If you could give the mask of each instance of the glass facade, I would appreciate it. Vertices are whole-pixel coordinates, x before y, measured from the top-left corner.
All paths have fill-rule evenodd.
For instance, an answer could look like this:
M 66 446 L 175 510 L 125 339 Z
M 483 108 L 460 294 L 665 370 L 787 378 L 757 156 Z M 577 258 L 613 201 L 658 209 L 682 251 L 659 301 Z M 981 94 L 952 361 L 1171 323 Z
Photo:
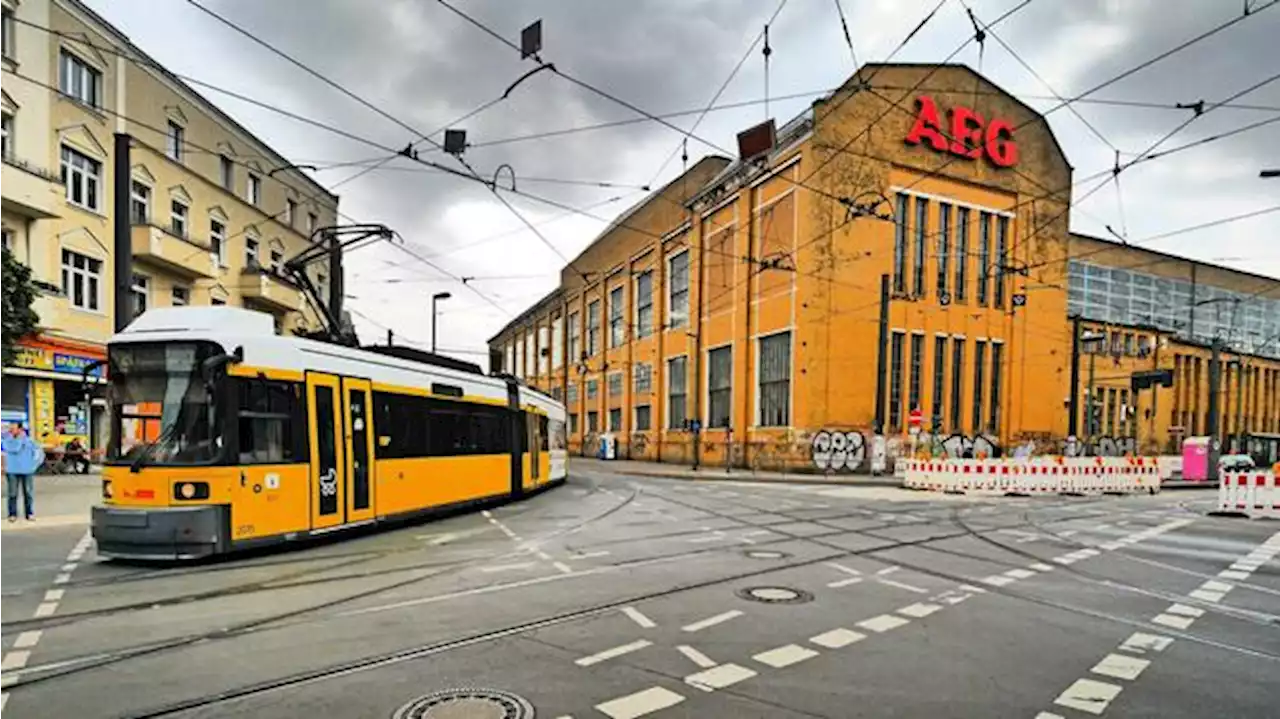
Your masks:
M 1191 281 L 1164 277 L 1140 271 L 1108 267 L 1078 260 L 1070 260 L 1068 266 L 1068 312 L 1095 321 L 1135 325 L 1150 325 L 1173 333 L 1180 338 L 1207 343 L 1217 336 L 1235 349 L 1271 357 L 1280 357 L 1280 300 L 1202 284 L 1195 285 L 1193 301 Z M 1193 308 L 1193 303 L 1202 303 L 1208 300 L 1217 300 Z

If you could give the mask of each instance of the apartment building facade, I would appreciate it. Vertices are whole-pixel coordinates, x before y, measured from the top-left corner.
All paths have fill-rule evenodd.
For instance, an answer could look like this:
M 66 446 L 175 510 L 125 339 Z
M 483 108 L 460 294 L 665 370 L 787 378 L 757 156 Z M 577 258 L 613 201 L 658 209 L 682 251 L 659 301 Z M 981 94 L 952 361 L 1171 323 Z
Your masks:
M 1074 313 L 1102 333 L 1134 334 L 1134 353 L 1118 357 L 1122 369 L 1174 368 L 1203 355 L 1205 332 L 1231 328 L 1202 319 L 1196 332 L 1138 317 L 1159 305 L 1152 282 L 1100 300 L 1089 292 L 1135 276 L 1125 265 L 1146 261 L 1068 231 L 1072 169 L 1043 116 L 964 66 L 871 65 L 776 132 L 767 149 L 734 159 L 708 157 L 617 221 L 562 272 L 560 287 L 503 328 L 490 342 L 491 364 L 563 397 L 569 407 L 571 448 L 594 454 L 600 434 L 613 434 L 622 456 L 667 461 L 835 471 L 864 469 L 876 434 L 886 436 L 894 452 L 915 444 L 945 452 L 996 451 L 1033 441 L 1042 450 L 1062 451 L 1083 411 L 1081 377 L 1073 388 Z M 1111 446 L 1129 449 L 1129 437 L 1166 451 L 1185 422 L 1172 416 L 1175 394 L 1188 380 L 1120 400 L 1119 369 L 1093 375 L 1104 402 L 1114 388 Z M 1174 257 L 1166 279 L 1196 272 L 1201 298 L 1238 288 L 1261 337 L 1280 319 L 1262 300 L 1280 293 L 1280 281 L 1233 272 Z M 1260 341 L 1244 374 L 1257 370 L 1258 408 L 1276 401 L 1278 389 L 1263 383 L 1278 354 Z M 1143 327 L 1153 350 L 1138 357 L 1137 336 Z M 888 280 L 887 313 L 881 318 L 881 277 Z M 1081 440 L 1098 445 L 1106 423 Z M 1095 281 L 1093 266 L 1107 268 L 1106 284 Z
M 117 239 L 127 242 L 133 258 L 128 284 L 133 315 L 151 308 L 191 304 L 243 306 L 272 314 L 281 332 L 315 325 L 316 319 L 298 289 L 275 272 L 284 261 L 307 245 L 314 229 L 335 224 L 338 200 L 84 5 L 74 0 L 4 0 L 4 83 L 3 233 L 5 246 L 30 269 L 42 293 L 35 304 L 41 331 L 21 341 L 15 365 L 4 368 L 4 420 L 29 422 L 33 435 L 54 446 L 77 436 L 100 448 L 105 431 L 96 408 L 87 411 L 79 377 L 84 366 L 105 356 L 104 347 L 114 328 L 114 249 Z M 115 238 L 116 135 L 129 136 L 129 238 Z M 327 268 L 316 268 L 311 277 L 324 291 Z

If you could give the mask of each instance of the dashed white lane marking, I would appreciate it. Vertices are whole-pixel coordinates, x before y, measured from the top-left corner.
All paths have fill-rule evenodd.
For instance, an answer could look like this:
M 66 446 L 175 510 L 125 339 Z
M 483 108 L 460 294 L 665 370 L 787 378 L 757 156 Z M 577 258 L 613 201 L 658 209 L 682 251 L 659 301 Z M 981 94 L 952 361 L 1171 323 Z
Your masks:
M 757 661 L 775 668 L 783 668 L 812 658 L 819 655 L 819 652 L 795 644 L 791 644 L 756 654 L 752 658 Z
M 1019 569 L 1012 569 L 1005 572 L 1004 575 L 1016 579 L 1026 579 L 1036 575 L 1035 571 L 1030 570 L 1017 568 Z
M 1121 650 L 1136 654 L 1144 654 L 1150 651 L 1158 652 L 1162 651 L 1172 643 L 1172 638 L 1159 635 L 1154 635 L 1141 632 L 1135 632 L 1119 646 Z
M 833 649 L 840 648 L 864 639 L 866 635 L 850 630 L 843 628 L 837 628 L 810 638 L 809 641 L 814 644 Z
M 1167 613 L 1197 618 L 1201 616 L 1205 613 L 1203 609 L 1175 603 L 1166 610 Z
M 638 610 L 630 606 L 620 608 L 623 613 L 642 628 L 653 628 L 657 626 L 655 622 Z
M 719 541 L 725 538 L 724 532 L 716 532 L 714 533 L 691 538 L 687 540 L 690 543 L 705 543 Z
M 909 620 L 903 619 L 899 617 L 887 614 L 883 614 L 857 623 L 857 626 L 879 633 L 885 632 L 909 623 Z
M 680 645 L 676 648 L 682 655 L 689 659 L 702 668 L 710 668 L 716 666 L 716 662 L 706 655 L 689 645 Z
M 726 663 L 685 677 L 686 683 L 708 692 L 727 687 L 757 675 L 757 671 L 731 663 Z
M 64 572 L 57 575 L 54 580 L 53 584 L 65 584 L 69 582 L 71 576 L 69 572 Z
M 46 591 L 44 598 L 44 602 L 56 602 L 61 600 L 64 596 L 65 590 L 61 589 L 51 589 Z
M 1014 578 L 1002 575 L 992 575 L 981 580 L 985 583 L 995 586 L 1004 586 L 1012 583 L 1016 581 Z
M 1122 690 L 1121 686 L 1089 679 L 1079 679 L 1066 690 L 1055 700 L 1055 704 L 1097 715 L 1101 715 L 1108 705 Z
M 1119 679 L 1134 680 L 1151 664 L 1150 660 L 1142 659 L 1114 653 L 1108 655 L 1090 670 L 1094 673 Z
M 941 605 L 925 603 L 916 603 L 896 610 L 900 614 L 915 618 L 924 618 L 942 609 Z
M 1040 562 L 1036 562 L 1028 566 L 1032 569 L 1041 572 L 1048 572 L 1053 571 L 1054 568 L 1051 565 Z
M 34 614 L 34 617 L 39 618 L 50 616 L 56 612 L 57 606 L 57 602 L 44 602 L 39 604 Z
M 526 569 L 537 566 L 537 562 L 526 562 L 498 565 L 493 565 L 481 567 L 480 571 L 488 573 Z
M 1248 578 L 1251 572 L 1232 570 L 1222 570 L 1217 576 L 1225 579 L 1238 580 L 1243 580 Z
M 1225 593 L 1234 588 L 1234 585 L 1213 580 L 1205 581 L 1200 587 L 1205 590 L 1214 591 Z
M 1041 712 L 1036 715 L 1035 719 L 1065 719 L 1060 715 L 1054 714 L 1046 712 Z
M 1172 615 L 1172 614 L 1163 613 L 1156 616 L 1152 619 L 1152 623 L 1179 629 L 1186 629 L 1193 623 L 1194 619 L 1189 617 Z
M 839 563 L 835 562 L 827 562 L 826 565 L 851 576 L 861 576 L 862 572 Z
M 1216 592 L 1197 589 L 1198 590 L 1191 591 L 1188 596 L 1208 602 L 1213 602 L 1215 603 L 1221 600 L 1226 594 L 1222 592 Z
M 552 559 L 551 555 L 546 552 L 542 550 L 536 550 L 535 554 L 540 559 L 544 561 L 551 561 Z
M 0 669 L 7 670 L 19 669 L 26 666 L 30 656 L 30 650 L 13 650 L 6 654 L 0 664 Z
M 905 583 L 894 580 L 886 579 L 877 577 L 879 583 L 912 592 L 922 594 L 928 593 L 929 590 Z
M 601 557 L 610 555 L 612 553 L 607 550 L 601 550 L 577 554 L 570 558 L 572 559 L 585 559 Z
M 19 634 L 13 645 L 13 649 L 28 649 L 37 644 L 42 635 L 42 630 L 34 630 L 32 631 L 25 631 Z
M 864 578 L 860 577 L 847 577 L 847 578 L 831 582 L 827 584 L 827 587 L 832 588 L 839 588 L 855 584 L 862 582 Z
M 694 632 L 711 627 L 744 615 L 744 612 L 737 610 L 731 610 L 726 612 L 683 626 L 681 631 L 690 632 Z
M 558 561 L 553 562 L 553 566 L 559 571 L 566 574 L 572 573 L 574 571 L 565 563 Z
M 589 656 L 580 658 L 574 661 L 576 665 L 586 667 L 651 646 L 652 642 L 648 640 L 637 640 L 637 641 L 626 644 L 613 647 Z
M 683 702 L 685 698 L 681 695 L 665 688 L 657 686 L 629 695 L 614 699 L 595 706 L 597 710 L 614 719 L 634 719 L 675 705 Z
M 896 566 L 890 566 L 879 570 L 874 573 L 878 576 L 883 576 L 891 574 L 896 572 L 900 570 L 900 567 L 895 565 Z

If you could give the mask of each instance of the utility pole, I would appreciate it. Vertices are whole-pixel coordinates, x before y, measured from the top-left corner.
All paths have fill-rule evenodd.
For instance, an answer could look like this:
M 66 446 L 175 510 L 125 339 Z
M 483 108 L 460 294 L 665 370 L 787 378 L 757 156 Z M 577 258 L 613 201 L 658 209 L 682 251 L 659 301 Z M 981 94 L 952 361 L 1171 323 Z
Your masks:
M 1243 416 L 1244 384 L 1247 373 L 1244 354 L 1240 354 L 1237 358 L 1236 367 L 1236 386 L 1237 390 L 1235 428 L 1236 432 L 1234 453 L 1244 453 L 1243 447 L 1244 443 Z
M 890 274 L 881 274 L 879 320 L 875 393 L 875 434 L 883 434 L 885 426 L 885 388 L 887 360 L 886 356 L 888 336 L 890 289 Z
M 118 333 L 124 330 L 134 317 L 135 311 L 131 289 L 132 284 L 131 215 L 130 207 L 131 193 L 131 135 L 124 133 L 114 133 L 113 194 L 113 309 L 114 331 Z
M 1078 426 L 1078 394 L 1080 375 L 1081 318 L 1077 315 L 1072 320 L 1072 349 L 1070 371 L 1068 409 L 1069 413 L 1068 424 L 1068 436 L 1077 436 Z
M 387 347 L 393 346 L 393 330 L 389 328 L 387 330 Z
M 1210 458 L 1216 463 L 1217 451 L 1220 447 L 1219 422 L 1219 396 L 1221 376 L 1221 340 L 1215 336 L 1211 345 L 1212 353 L 1209 367 L 1208 388 L 1209 392 L 1207 412 L 1206 433 L 1210 438 Z
M 342 333 L 342 308 L 345 290 L 343 273 L 342 242 L 336 233 L 328 233 L 327 239 L 329 246 L 329 306 L 330 312 L 336 324 L 336 331 Z

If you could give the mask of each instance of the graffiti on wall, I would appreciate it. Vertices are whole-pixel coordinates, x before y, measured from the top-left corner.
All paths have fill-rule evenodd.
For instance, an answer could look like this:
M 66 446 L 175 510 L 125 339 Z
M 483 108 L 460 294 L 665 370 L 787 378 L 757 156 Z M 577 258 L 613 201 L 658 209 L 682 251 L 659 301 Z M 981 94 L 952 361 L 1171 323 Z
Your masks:
M 922 433 L 908 440 L 855 430 L 833 429 L 822 429 L 813 434 L 810 443 L 810 453 L 813 466 L 822 472 L 882 472 L 898 458 L 917 453 L 924 453 L 934 457 L 961 458 L 987 457 L 994 458 L 1005 456 L 1005 451 L 997 438 L 984 434 L 969 436 L 958 433 L 947 435 Z M 1018 456 L 1028 456 L 1034 449 L 1034 443 L 1017 448 Z
M 1063 443 L 1062 455 L 1070 457 L 1084 456 L 1119 457 L 1137 453 L 1137 440 L 1133 437 L 1116 437 L 1104 436 L 1081 439 L 1070 435 Z

